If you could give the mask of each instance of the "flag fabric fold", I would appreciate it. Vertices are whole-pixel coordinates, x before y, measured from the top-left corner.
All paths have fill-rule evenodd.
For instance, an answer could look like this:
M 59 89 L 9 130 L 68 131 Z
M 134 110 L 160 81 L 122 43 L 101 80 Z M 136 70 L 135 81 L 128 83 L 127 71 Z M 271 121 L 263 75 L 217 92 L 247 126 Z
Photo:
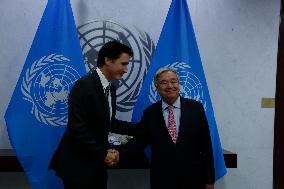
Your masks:
M 86 73 L 81 49 L 70 2 L 69 0 L 49 0 L 42 17 L 29 52 L 6 111 L 5 115 L 5 119 L 9 137 L 12 146 L 17 156 L 33 189 L 54 189 L 63 188 L 61 181 L 55 175 L 53 171 L 47 169 L 52 156 L 59 143 L 67 124 L 67 117 L 68 105 L 67 101 L 69 92 L 76 80 Z
M 159 100 L 160 98 L 154 86 L 153 79 L 155 72 L 162 67 L 169 67 L 177 70 L 180 76 L 181 92 L 182 96 L 197 100 L 203 104 L 209 124 L 213 150 L 215 171 L 215 179 L 217 180 L 226 174 L 226 168 L 214 114 L 212 105 L 200 56 L 187 4 L 186 0 L 173 0 L 169 10 L 161 33 L 148 71 L 144 81 L 142 87 L 132 114 L 132 120 L 136 122 L 140 120 L 144 109 L 153 103 Z

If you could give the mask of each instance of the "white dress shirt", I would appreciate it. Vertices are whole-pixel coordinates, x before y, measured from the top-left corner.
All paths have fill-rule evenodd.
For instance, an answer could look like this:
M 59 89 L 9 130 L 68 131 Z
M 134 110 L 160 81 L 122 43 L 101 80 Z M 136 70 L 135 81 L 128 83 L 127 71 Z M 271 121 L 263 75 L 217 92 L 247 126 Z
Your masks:
M 181 108 L 180 103 L 180 97 L 178 97 L 176 101 L 172 104 L 173 108 L 174 117 L 176 125 L 177 133 L 176 131 L 177 135 L 178 135 L 180 123 Z M 168 126 L 168 109 L 169 105 L 165 102 L 162 99 L 162 105 L 163 115 L 167 128 Z

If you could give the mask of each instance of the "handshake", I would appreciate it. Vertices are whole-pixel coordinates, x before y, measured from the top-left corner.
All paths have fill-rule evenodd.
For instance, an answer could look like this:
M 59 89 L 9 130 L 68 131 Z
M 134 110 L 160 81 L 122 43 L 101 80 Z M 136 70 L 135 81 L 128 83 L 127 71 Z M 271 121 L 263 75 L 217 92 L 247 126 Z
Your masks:
M 111 167 L 117 164 L 119 160 L 119 152 L 117 150 L 113 149 L 108 149 L 107 152 L 107 154 L 104 160 L 104 161 L 107 165 L 107 166 Z

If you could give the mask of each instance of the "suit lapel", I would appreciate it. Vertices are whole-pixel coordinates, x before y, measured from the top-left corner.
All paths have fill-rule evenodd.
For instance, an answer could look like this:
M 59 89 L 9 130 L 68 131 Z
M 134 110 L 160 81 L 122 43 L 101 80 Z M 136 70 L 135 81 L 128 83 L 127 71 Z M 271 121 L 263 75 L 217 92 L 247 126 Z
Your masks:
M 160 127 L 160 129 L 164 132 L 166 131 L 168 133 L 165 122 L 163 115 L 162 105 L 161 101 L 159 101 L 156 106 L 156 111 L 153 111 L 158 113 L 158 115 L 152 115 L 154 116 L 158 116 L 158 120 L 157 118 L 158 121 L 156 125 L 156 126 Z
M 184 98 L 182 97 L 180 97 L 180 122 L 178 135 L 177 140 L 177 144 L 180 143 L 181 137 L 182 136 L 181 133 L 182 133 L 185 126 L 188 125 L 188 121 L 187 123 L 188 118 L 189 117 L 186 117 L 190 115 L 185 115 L 187 111 L 186 112 L 186 108 L 189 108 L 184 106 L 186 106 L 184 100 Z
M 110 91 L 111 93 L 111 99 L 112 113 L 112 118 L 115 118 L 116 112 L 116 88 L 112 83 L 111 85 Z

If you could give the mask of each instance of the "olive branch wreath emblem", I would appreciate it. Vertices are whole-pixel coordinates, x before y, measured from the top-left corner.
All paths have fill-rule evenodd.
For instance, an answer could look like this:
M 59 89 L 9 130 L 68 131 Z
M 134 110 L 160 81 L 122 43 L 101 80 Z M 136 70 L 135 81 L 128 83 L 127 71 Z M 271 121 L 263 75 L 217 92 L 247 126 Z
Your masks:
M 153 41 L 147 33 L 142 31 L 138 30 L 139 34 L 139 39 L 143 47 L 145 61 L 146 65 L 146 69 L 144 71 L 142 78 L 137 85 L 137 87 L 128 95 L 118 102 L 118 104 L 121 104 L 126 105 L 130 107 L 134 107 L 134 106 L 139 94 L 140 89 L 141 91 L 142 84 L 144 80 L 147 73 L 148 69 L 150 65 L 151 60 L 153 53 L 155 50 L 155 45 Z M 123 111 L 121 107 L 119 110 L 122 111 Z
M 42 70 L 45 66 L 56 61 L 60 62 L 65 61 L 70 61 L 69 59 L 64 56 L 60 54 L 52 54 L 50 55 L 41 57 L 39 60 L 34 61 L 30 68 L 27 69 L 25 75 L 22 80 L 21 90 L 23 95 L 23 99 L 32 103 L 31 115 L 32 113 L 40 123 L 41 122 L 47 125 L 58 126 L 62 126 L 66 124 L 67 120 L 67 115 L 61 116 L 53 116 L 41 112 L 38 107 L 37 104 L 31 94 L 31 90 L 33 83 L 34 78 L 37 76 L 38 71 Z

